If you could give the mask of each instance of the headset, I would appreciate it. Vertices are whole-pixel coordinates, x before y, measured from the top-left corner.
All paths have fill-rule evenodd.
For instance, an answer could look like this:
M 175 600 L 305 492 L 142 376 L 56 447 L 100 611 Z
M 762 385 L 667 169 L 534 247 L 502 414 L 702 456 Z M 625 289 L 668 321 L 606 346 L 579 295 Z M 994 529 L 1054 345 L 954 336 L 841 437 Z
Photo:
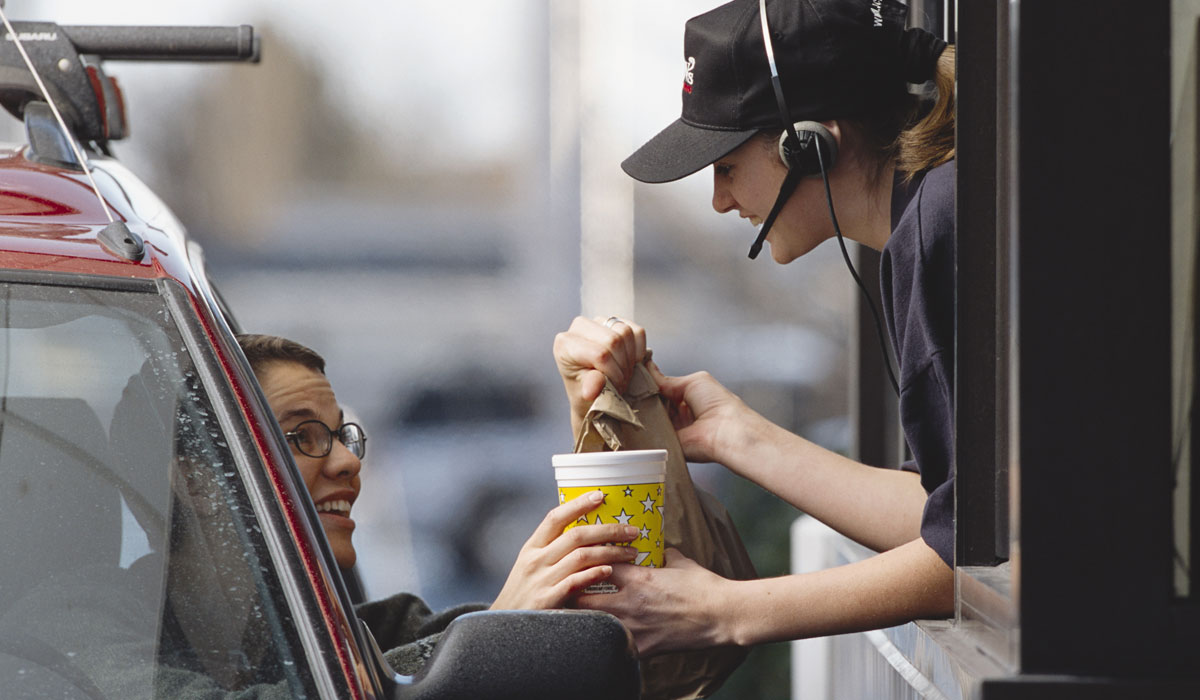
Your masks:
M 827 128 L 816 121 L 793 122 L 785 98 L 775 59 L 767 15 L 766 0 L 759 0 L 760 17 L 766 55 L 771 75 L 771 81 L 784 128 L 778 147 L 779 156 L 788 169 L 776 200 L 749 252 L 749 259 L 755 259 L 761 251 L 763 243 L 782 207 L 791 196 L 802 177 L 820 174 L 823 181 L 831 219 L 844 260 L 854 280 L 862 292 L 873 317 L 890 382 L 895 393 L 899 396 L 899 386 L 892 367 L 878 311 L 852 263 L 836 218 L 827 171 L 832 168 L 837 156 L 837 142 Z

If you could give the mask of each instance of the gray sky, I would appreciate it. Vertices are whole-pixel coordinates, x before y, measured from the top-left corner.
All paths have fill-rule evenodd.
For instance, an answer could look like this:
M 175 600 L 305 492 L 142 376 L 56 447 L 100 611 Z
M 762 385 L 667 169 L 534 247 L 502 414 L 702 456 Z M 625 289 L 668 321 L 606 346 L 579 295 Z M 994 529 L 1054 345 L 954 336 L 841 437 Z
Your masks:
M 204 2 L 137 0 L 7 0 L 6 9 L 12 19 L 43 19 L 65 24 L 254 24 L 267 32 L 263 51 L 270 51 L 271 32 L 281 32 L 311 51 L 329 71 L 331 87 L 342 99 L 365 104 L 361 114 L 389 116 L 396 123 L 420 123 L 449 156 L 491 160 L 508 155 L 508 149 L 528 147 L 530 110 L 540 109 L 545 91 L 545 14 L 548 0 L 409 0 L 394 3 L 371 0 L 208 0 Z M 630 142 L 644 140 L 678 116 L 683 24 L 687 18 L 718 4 L 715 0 L 586 0 L 629 19 L 633 29 L 636 75 L 625 92 L 612 98 L 638 107 L 630 111 Z M 135 101 L 151 81 L 158 94 L 203 78 L 204 66 L 123 66 L 113 69 Z

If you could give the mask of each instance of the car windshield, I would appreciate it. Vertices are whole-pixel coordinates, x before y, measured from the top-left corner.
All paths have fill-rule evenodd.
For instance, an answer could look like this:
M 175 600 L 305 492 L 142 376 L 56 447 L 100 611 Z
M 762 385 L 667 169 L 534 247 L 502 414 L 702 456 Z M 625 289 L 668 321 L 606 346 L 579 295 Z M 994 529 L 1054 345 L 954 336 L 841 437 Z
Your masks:
M 217 697 L 240 690 L 239 696 L 315 697 L 296 632 L 229 445 L 165 298 L 158 293 L 165 285 L 147 284 L 144 291 L 0 282 L 0 513 L 0 536 L 5 541 L 0 567 L 0 674 L 6 695 L 48 697 Z

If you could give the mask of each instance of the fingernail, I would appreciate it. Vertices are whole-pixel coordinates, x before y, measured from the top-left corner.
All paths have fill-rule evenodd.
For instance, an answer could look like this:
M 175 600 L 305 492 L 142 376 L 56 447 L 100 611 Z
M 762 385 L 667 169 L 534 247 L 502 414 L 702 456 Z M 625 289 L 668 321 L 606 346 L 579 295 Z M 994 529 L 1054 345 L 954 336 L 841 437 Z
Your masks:
M 636 528 L 631 526 L 626 526 L 624 529 L 624 534 L 628 537 L 632 539 L 638 535 L 640 531 Z
M 587 494 L 588 500 L 594 503 L 600 503 L 604 498 L 604 494 L 600 491 L 592 491 Z
M 635 558 L 639 552 L 639 550 L 633 547 L 625 547 L 625 554 L 631 559 Z

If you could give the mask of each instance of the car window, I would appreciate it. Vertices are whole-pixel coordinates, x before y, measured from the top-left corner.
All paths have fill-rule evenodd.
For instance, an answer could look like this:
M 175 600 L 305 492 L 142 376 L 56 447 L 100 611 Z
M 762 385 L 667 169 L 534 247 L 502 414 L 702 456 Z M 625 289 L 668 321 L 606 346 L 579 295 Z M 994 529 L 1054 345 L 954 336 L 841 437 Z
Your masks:
M 315 697 L 296 631 L 229 446 L 167 304 L 150 283 L 145 292 L 0 282 L 0 481 L 0 535 L 5 543 L 0 566 L 0 676 L 8 694 L 77 697 L 219 697 L 226 691 L 281 697 Z

